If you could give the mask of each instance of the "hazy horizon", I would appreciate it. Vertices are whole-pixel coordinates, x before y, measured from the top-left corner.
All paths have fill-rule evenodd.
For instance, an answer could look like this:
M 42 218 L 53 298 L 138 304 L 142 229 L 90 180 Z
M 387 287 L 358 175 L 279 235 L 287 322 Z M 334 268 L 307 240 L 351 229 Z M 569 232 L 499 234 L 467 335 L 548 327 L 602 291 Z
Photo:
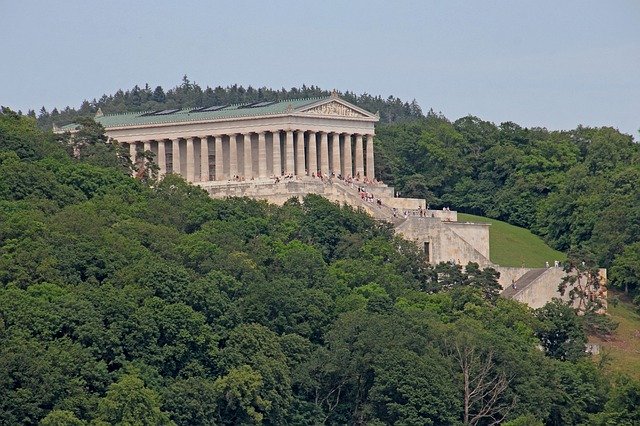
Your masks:
M 573 129 L 578 125 L 615 127 L 638 140 L 640 89 L 636 75 L 640 65 L 640 4 L 632 1 L 597 2 L 593 1 L 537 2 L 533 5 L 496 0 L 486 4 L 458 2 L 414 1 L 397 3 L 353 1 L 303 2 L 286 1 L 270 4 L 247 1 L 218 3 L 189 1 L 178 4 L 166 2 L 82 2 L 75 0 L 57 4 L 33 2 L 3 3 L 0 19 L 0 33 L 6 41 L 5 66 L 0 71 L 0 104 L 26 113 L 28 109 L 78 107 L 84 101 L 147 83 L 153 88 L 159 85 L 166 90 L 180 84 L 183 74 L 204 87 L 238 85 L 279 89 L 308 85 L 387 97 L 392 95 L 409 102 L 415 98 L 425 112 L 432 108 L 452 120 L 471 114 L 496 123 L 511 121 L 527 127 L 545 127 L 549 129 Z

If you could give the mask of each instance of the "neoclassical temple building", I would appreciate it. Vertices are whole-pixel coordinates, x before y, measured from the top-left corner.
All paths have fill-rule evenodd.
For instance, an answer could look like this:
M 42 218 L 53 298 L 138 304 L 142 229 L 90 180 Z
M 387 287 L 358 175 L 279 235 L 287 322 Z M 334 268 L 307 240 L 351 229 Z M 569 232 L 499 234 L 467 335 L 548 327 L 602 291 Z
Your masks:
M 374 180 L 373 140 L 375 123 L 379 117 L 347 102 L 334 94 L 323 98 L 262 102 L 183 109 L 172 109 L 150 112 L 107 115 L 97 114 L 95 120 L 104 126 L 108 136 L 129 147 L 131 158 L 136 158 L 137 152 L 150 150 L 154 153 L 160 174 L 172 173 L 181 174 L 188 182 L 229 181 L 243 181 L 282 176 L 336 176 L 368 178 Z

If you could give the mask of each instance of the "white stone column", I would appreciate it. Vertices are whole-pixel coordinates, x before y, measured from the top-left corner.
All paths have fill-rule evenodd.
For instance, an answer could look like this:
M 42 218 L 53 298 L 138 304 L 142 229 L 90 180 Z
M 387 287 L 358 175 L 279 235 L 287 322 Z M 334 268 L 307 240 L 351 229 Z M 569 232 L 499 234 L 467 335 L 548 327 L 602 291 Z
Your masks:
M 351 134 L 345 132 L 344 136 L 343 155 L 343 177 L 353 176 L 353 166 L 352 153 Z
M 285 174 L 295 174 L 294 155 L 294 146 L 293 131 L 287 129 L 286 133 L 285 146 L 285 155 L 286 167 Z
M 223 144 L 223 139 L 222 135 L 214 135 L 213 138 L 215 153 L 215 180 L 220 181 L 224 180 L 224 160 L 223 147 L 222 142 Z
M 194 160 L 195 162 L 194 153 L 194 138 L 189 136 L 186 140 L 186 175 L 185 177 L 188 182 L 195 182 L 195 176 L 194 171 L 195 167 Z
M 331 152 L 332 150 L 331 172 L 337 177 L 341 173 L 340 154 L 340 144 L 339 139 L 340 133 L 333 133 L 332 139 Z
M 200 181 L 205 182 L 210 180 L 209 173 L 209 151 L 208 136 L 200 136 Z
M 364 177 L 364 160 L 363 143 L 363 139 L 361 134 L 357 134 L 355 140 L 355 174 L 358 178 L 363 179 Z
M 243 135 L 244 139 L 243 145 L 244 163 L 244 176 L 246 180 L 250 180 L 253 176 L 253 161 L 252 152 L 251 133 L 247 133 Z
M 308 146 L 308 172 L 311 177 L 311 174 L 316 175 L 318 171 L 317 156 L 316 133 L 312 131 L 309 133 Z
M 135 166 L 137 163 L 137 157 L 136 142 L 130 142 L 129 145 L 129 151 L 130 159 L 133 165 Z
M 281 143 L 281 135 L 279 130 L 273 132 L 272 142 L 273 146 L 272 145 L 273 157 L 273 175 L 278 176 L 282 176 L 282 166 Z
M 373 139 L 373 135 L 369 134 L 366 137 L 366 175 L 368 179 L 373 180 L 375 177 L 374 160 Z
M 159 176 L 161 177 L 167 174 L 166 156 L 165 141 L 166 140 L 162 139 L 158 141 L 158 147 L 157 162 L 159 169 Z
M 149 151 L 151 151 L 151 141 L 148 140 L 143 142 L 143 154 L 144 154 Z M 145 159 L 144 158 L 141 162 L 146 172 L 147 167 L 149 164 L 149 160 Z
M 181 139 L 177 138 L 172 140 L 172 173 L 181 175 L 181 165 L 180 144 L 180 140 Z
M 262 178 L 267 177 L 267 165 L 266 142 L 266 133 L 261 131 L 258 135 L 258 176 Z
M 320 169 L 323 177 L 329 177 L 329 161 L 328 138 L 328 134 L 325 132 L 320 132 Z
M 152 152 L 151 147 L 151 141 L 149 140 L 143 142 L 143 153 L 150 152 Z M 147 159 L 144 160 L 144 168 L 146 171 L 151 161 Z
M 296 152 L 296 176 L 306 176 L 306 168 L 305 153 L 304 144 L 305 132 L 301 130 L 297 131 Z
M 236 134 L 230 134 L 229 137 L 229 179 L 234 180 L 238 173 L 237 148 L 237 141 Z

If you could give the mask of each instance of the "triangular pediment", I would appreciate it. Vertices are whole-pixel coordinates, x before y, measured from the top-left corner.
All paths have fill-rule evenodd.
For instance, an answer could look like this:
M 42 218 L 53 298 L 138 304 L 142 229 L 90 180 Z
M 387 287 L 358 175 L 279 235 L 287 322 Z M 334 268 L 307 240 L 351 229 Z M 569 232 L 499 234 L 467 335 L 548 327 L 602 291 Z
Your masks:
M 333 97 L 320 103 L 314 104 L 300 110 L 298 111 L 307 114 L 329 116 L 345 117 L 350 118 L 364 118 L 377 119 L 377 117 L 372 114 L 338 98 L 333 98 Z

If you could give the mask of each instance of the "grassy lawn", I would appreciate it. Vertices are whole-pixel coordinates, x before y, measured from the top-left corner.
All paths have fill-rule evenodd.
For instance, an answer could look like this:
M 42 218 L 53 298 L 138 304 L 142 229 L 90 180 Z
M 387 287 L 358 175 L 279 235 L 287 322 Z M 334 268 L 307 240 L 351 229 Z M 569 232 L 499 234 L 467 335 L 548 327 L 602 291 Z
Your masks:
M 624 301 L 620 301 L 617 307 L 614 307 L 610 300 L 617 294 L 609 291 L 609 299 L 608 312 L 611 316 L 619 325 L 615 333 L 611 339 L 605 341 L 596 337 L 590 337 L 589 342 L 600 344 L 601 348 L 600 355 L 595 357 L 594 361 L 599 363 L 602 362 L 606 371 L 610 373 L 624 373 L 637 379 L 640 379 L 640 317 L 630 302 Z
M 498 265 L 505 266 L 545 267 L 545 261 L 549 261 L 551 265 L 555 259 L 561 261 L 566 259 L 566 255 L 549 247 L 542 239 L 534 235 L 528 230 L 497 220 L 468 214 L 458 213 L 458 221 L 465 222 L 482 222 L 491 224 L 490 231 L 490 260 Z

